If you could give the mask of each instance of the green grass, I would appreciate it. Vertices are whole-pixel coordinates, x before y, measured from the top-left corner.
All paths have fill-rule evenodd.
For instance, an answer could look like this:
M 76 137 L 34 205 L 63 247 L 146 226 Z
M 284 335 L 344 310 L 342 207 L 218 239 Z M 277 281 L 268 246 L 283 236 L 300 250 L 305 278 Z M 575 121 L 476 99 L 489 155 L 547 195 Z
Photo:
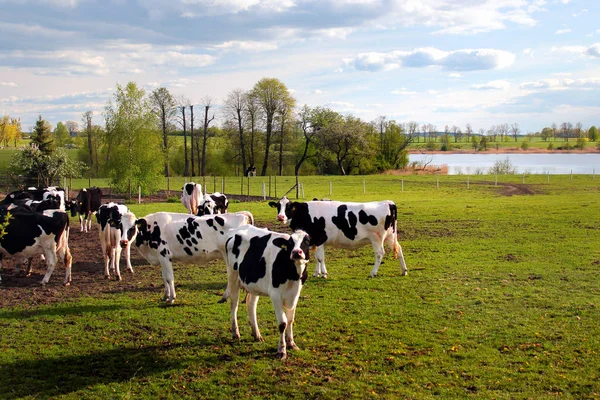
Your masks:
M 53 305 L 35 305 L 25 299 L 22 307 L 0 310 L 0 392 L 3 398 L 300 398 L 452 398 L 495 399 L 600 398 L 600 283 L 598 279 L 600 180 L 585 176 L 552 176 L 550 185 L 544 176 L 526 176 L 536 195 L 502 197 L 491 177 L 472 178 L 467 191 L 465 177 L 445 177 L 436 190 L 436 177 L 303 178 L 306 198 L 329 196 L 329 181 L 333 181 L 333 198 L 361 201 L 389 198 L 398 203 L 399 229 L 409 275 L 401 278 L 398 263 L 388 253 L 376 279 L 367 279 L 374 257 L 369 246 L 357 251 L 325 249 L 329 279 L 309 278 L 300 298 L 294 331 L 300 351 L 291 351 L 287 362 L 275 360 L 278 331 L 269 298 L 259 301 L 258 316 L 265 343 L 252 342 L 244 305 L 238 309 L 242 341 L 231 341 L 228 305 L 216 303 L 226 283 L 225 265 L 220 260 L 204 267 L 176 265 L 175 276 L 178 293 L 177 305 L 166 307 L 158 302 L 163 287 L 157 267 L 137 266 L 135 278 L 125 274 L 123 282 L 106 282 L 107 290 L 96 296 L 70 296 L 72 288 L 60 287 L 59 271 L 50 282 L 50 289 L 64 292 L 64 301 Z M 231 203 L 232 212 L 246 208 L 254 214 L 258 225 L 274 224 L 275 212 L 264 203 Z M 180 203 L 131 204 L 130 208 L 139 216 L 159 210 L 184 211 Z M 521 177 L 502 177 L 501 183 L 521 184 Z M 400 179 L 406 180 L 403 193 L 400 187 Z M 367 194 L 361 193 L 366 178 Z

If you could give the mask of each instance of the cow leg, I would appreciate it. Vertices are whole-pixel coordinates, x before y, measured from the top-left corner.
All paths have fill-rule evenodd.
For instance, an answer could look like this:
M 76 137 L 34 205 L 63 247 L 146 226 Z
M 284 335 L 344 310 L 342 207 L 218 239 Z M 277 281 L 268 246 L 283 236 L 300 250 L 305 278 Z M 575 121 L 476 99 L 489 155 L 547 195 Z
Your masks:
M 132 267 L 131 260 L 131 242 L 128 242 L 128 243 L 125 249 L 125 256 L 126 260 L 127 268 L 131 273 L 132 274 L 134 274 L 134 271 Z
M 70 250 L 67 246 L 65 250 L 65 248 L 61 248 L 57 253 L 58 257 L 59 258 L 64 262 L 65 266 L 65 279 L 63 284 L 66 286 L 70 285 L 71 281 L 72 256 Z
M 327 278 L 327 270 L 326 270 L 324 258 L 325 258 L 324 247 L 323 245 L 317 247 L 315 254 L 315 259 L 317 260 L 316 265 L 316 270 L 314 275 L 313 276 L 317 277 L 322 276 L 323 278 Z
M 231 330 L 233 339 L 240 339 L 240 335 L 239 330 L 237 319 L 237 314 L 239 298 L 240 287 L 237 281 L 237 274 L 230 274 L 235 276 L 235 282 L 231 282 L 233 281 L 232 277 L 229 278 L 228 287 L 226 292 L 229 291 L 230 304 L 231 320 Z
M 275 297 L 271 297 L 271 298 L 277 319 L 280 334 L 280 338 L 278 346 L 278 357 L 282 360 L 287 359 L 286 344 L 285 337 L 286 331 L 288 324 L 287 318 L 283 308 L 283 302 L 281 298 Z
M 87 223 L 85 229 L 86 232 L 91 231 L 92 219 L 92 214 L 90 210 L 86 216 L 86 221 Z
M 370 277 L 374 277 L 377 275 L 378 269 L 380 265 L 385 254 L 385 251 L 382 242 L 373 240 L 372 243 L 373 249 L 375 253 L 375 264 L 370 274 Z
M 261 335 L 258 327 L 256 309 L 257 311 L 257 304 L 260 296 L 254 295 L 247 291 L 246 299 L 246 303 L 249 320 L 251 326 L 252 334 L 256 341 L 265 342 Z
M 31 276 L 32 270 L 32 262 L 33 258 L 29 258 L 27 262 L 26 277 L 27 277 Z
M 403 252 L 401 247 L 397 239 L 397 233 L 386 236 L 386 243 L 391 247 L 393 251 L 394 257 L 399 259 L 400 264 L 402 272 L 402 276 L 406 276 L 408 272 L 406 264 L 403 256 Z
M 41 282 L 42 285 L 46 285 L 48 282 L 54 270 L 57 263 L 57 260 L 56 249 L 53 245 L 54 248 L 47 251 L 46 250 L 46 255 L 47 271 L 44 277 Z
M 3 257 L 2 253 L 0 253 L 0 285 L 2 282 L 1 275 L 2 265 L 2 261 Z
M 293 337 L 293 325 L 295 317 L 295 307 L 293 308 L 287 309 L 285 310 L 288 323 L 288 325 L 286 331 L 286 341 L 287 347 L 288 347 L 294 350 L 299 350 L 298 346 L 295 343 Z
M 83 220 L 83 216 L 80 212 L 78 215 L 79 215 L 80 227 L 80 231 L 83 232 L 84 230 Z
M 176 296 L 174 282 L 174 275 L 172 263 L 163 257 L 161 261 L 161 267 L 162 275 L 165 287 L 165 294 L 162 300 L 168 303 L 174 303 Z
M 122 280 L 120 272 L 120 261 L 122 249 L 119 244 L 117 245 L 114 251 L 115 255 L 114 260 L 114 271 L 116 279 L 116 280 L 120 281 Z

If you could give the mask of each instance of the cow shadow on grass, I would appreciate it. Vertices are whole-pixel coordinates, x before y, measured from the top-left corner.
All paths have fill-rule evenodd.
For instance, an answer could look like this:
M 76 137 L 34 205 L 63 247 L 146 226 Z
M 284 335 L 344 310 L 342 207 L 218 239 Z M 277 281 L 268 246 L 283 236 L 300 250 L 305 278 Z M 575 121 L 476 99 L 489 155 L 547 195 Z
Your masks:
M 179 284 L 176 285 L 176 289 L 181 289 L 189 291 L 224 291 L 227 285 L 226 281 L 219 283 L 214 282 L 210 282 L 188 283 L 179 285 Z
M 185 360 L 170 358 L 164 355 L 170 351 L 189 346 L 189 342 L 138 348 L 128 348 L 122 347 L 87 354 L 0 363 L 0 389 L 2 399 L 15 399 L 30 396 L 36 398 L 52 398 L 70 393 L 100 384 L 119 383 L 154 375 L 170 370 L 181 369 Z M 210 343 L 195 342 L 193 346 L 209 346 Z
M 41 309 L 29 310 L 0 311 L 0 319 L 24 319 L 45 316 L 63 316 L 84 314 L 85 313 L 96 314 L 100 312 L 112 312 L 123 307 L 119 305 L 73 305 L 75 306 L 55 307 L 50 307 Z

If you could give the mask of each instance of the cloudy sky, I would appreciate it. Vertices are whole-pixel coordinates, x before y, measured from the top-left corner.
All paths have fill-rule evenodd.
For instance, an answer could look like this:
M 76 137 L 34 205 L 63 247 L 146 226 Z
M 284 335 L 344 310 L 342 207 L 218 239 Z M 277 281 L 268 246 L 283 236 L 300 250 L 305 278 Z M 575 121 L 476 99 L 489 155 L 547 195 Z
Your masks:
M 553 122 L 582 122 L 585 127 L 600 125 L 600 29 L 600 1 L 592 0 L 17 0 L 0 0 L 0 113 L 21 117 L 24 131 L 30 128 L 39 114 L 52 123 L 69 120 L 81 121 L 81 113 L 93 109 L 96 123 L 102 124 L 101 112 L 117 86 L 132 81 L 149 90 L 159 85 L 198 104 L 211 97 L 215 110 L 233 88 L 250 89 L 261 77 L 277 77 L 291 90 L 299 105 L 323 106 L 370 121 L 382 115 L 390 119 L 436 124 L 440 131 L 447 124 L 463 127 L 469 122 L 475 130 L 502 123 L 519 123 L 523 131 L 537 131 Z

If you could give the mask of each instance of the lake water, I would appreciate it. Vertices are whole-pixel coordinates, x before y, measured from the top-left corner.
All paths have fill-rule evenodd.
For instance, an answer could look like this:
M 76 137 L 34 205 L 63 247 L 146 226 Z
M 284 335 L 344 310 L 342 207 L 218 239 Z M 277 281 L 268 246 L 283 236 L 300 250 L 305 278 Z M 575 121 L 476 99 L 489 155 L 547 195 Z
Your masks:
M 409 162 L 429 163 L 429 165 L 447 165 L 449 175 L 487 173 L 496 161 L 508 158 L 518 173 L 545 174 L 587 174 L 600 173 L 600 154 L 596 153 L 584 154 L 508 154 L 486 154 L 409 154 Z

